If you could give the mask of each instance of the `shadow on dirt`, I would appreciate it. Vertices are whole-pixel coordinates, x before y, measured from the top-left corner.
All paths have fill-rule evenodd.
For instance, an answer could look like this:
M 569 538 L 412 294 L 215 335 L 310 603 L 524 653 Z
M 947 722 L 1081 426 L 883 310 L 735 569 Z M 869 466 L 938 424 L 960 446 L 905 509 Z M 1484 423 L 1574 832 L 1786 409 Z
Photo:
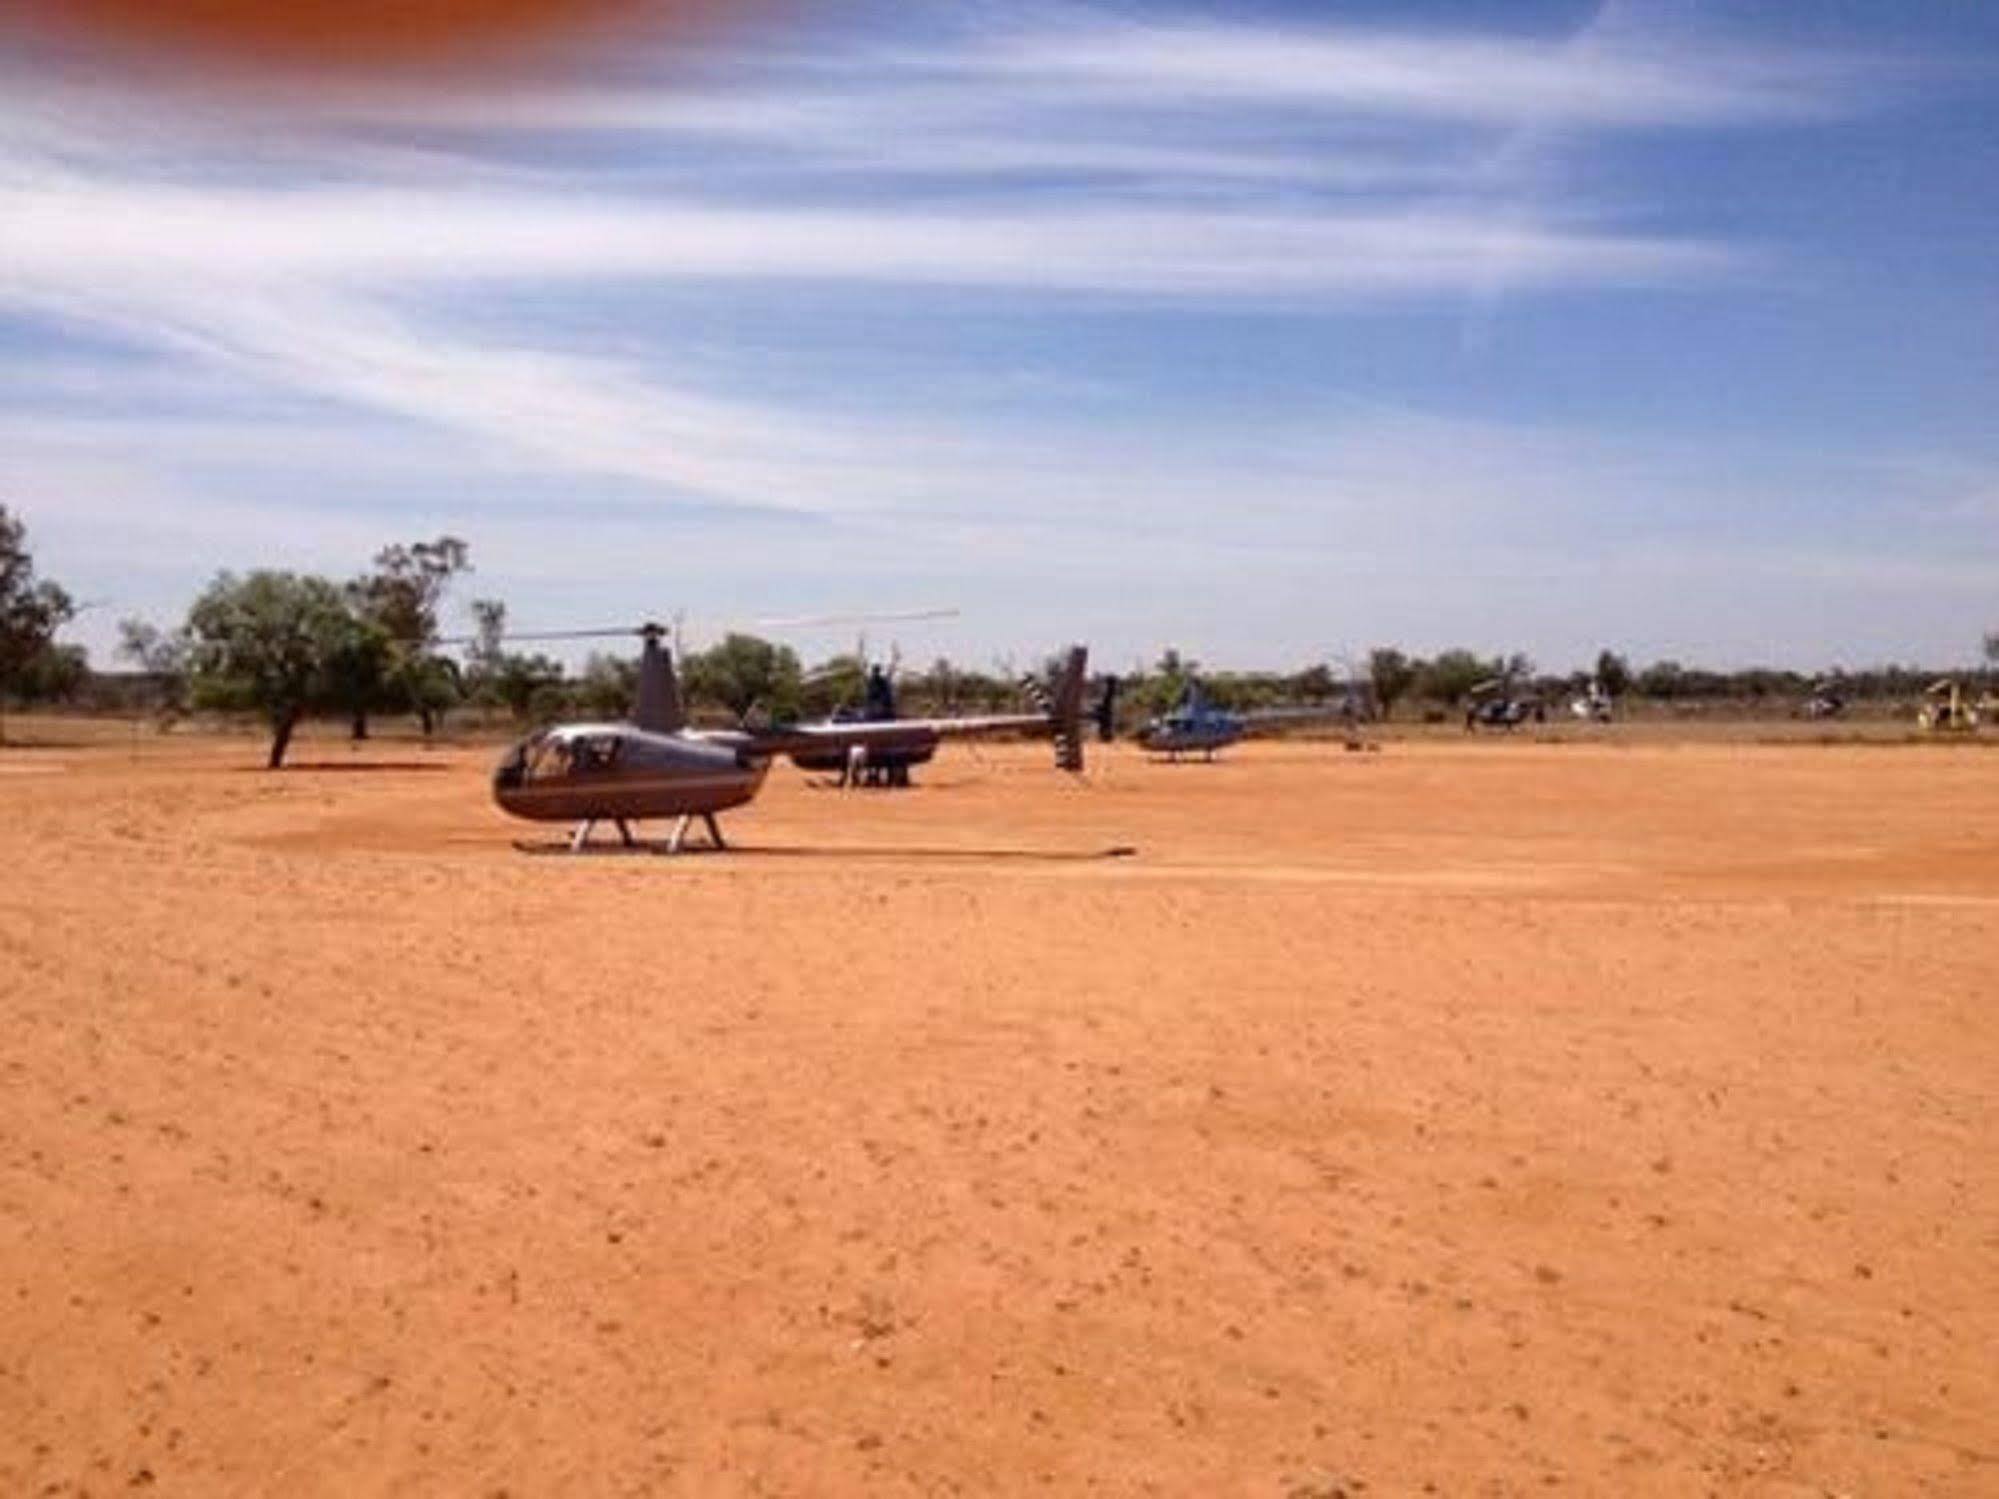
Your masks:
M 452 766 L 431 761 L 398 761 L 304 761 L 288 763 L 274 772 L 263 766 L 237 766 L 231 768 L 238 773 L 253 774 L 306 774 L 329 773 L 335 774 L 388 772 L 403 773 L 442 773 L 451 770 Z
M 925 861 L 1065 863 L 1136 857 L 1136 846 L 1120 845 L 1087 850 L 999 849 L 973 847 L 733 845 L 725 850 L 701 845 L 685 847 L 677 854 L 670 854 L 664 841 L 640 841 L 628 846 L 612 842 L 594 843 L 573 853 L 567 841 L 515 841 L 514 849 L 533 856 L 598 857 L 725 857 L 753 859 Z

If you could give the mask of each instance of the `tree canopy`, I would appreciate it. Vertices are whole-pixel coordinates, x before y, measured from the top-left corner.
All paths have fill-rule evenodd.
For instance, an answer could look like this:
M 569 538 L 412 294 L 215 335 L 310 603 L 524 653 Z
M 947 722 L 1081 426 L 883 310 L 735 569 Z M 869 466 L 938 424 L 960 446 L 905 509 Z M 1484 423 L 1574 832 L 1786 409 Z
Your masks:
M 36 579 L 33 559 L 27 547 L 25 525 L 0 505 L 0 708 L 7 697 L 29 698 L 52 695 L 50 688 L 66 681 L 66 666 L 74 663 L 74 656 L 62 657 L 54 643 L 55 632 L 76 613 L 69 594 L 52 581 Z M 4 736 L 4 721 L 0 721 L 0 736 Z
M 191 607 L 186 625 L 196 705 L 260 712 L 273 730 L 268 763 L 273 770 L 281 766 L 296 726 L 309 711 L 330 706 L 345 706 L 343 673 L 350 670 L 368 629 L 354 614 L 344 591 L 327 578 L 261 569 L 242 576 L 226 572 L 218 575 Z
M 357 617 L 369 627 L 341 668 L 354 737 L 366 738 L 368 711 L 378 707 L 404 708 L 417 714 L 427 737 L 433 731 L 437 717 L 459 698 L 459 678 L 452 665 L 436 654 L 439 608 L 454 577 L 471 570 L 469 545 L 458 537 L 443 534 L 434 540 L 388 546 L 375 555 L 373 570 L 350 582 L 347 591 Z
M 1384 720 L 1391 716 L 1395 703 L 1403 698 L 1417 682 L 1421 665 L 1412 660 L 1400 650 L 1392 647 L 1377 647 L 1370 651 L 1368 662 L 1368 674 L 1379 713 Z
M 797 655 L 792 649 L 746 634 L 732 633 L 706 651 L 691 654 L 681 664 L 681 674 L 688 694 L 721 704 L 740 720 L 758 708 L 778 719 L 796 715 L 803 675 Z

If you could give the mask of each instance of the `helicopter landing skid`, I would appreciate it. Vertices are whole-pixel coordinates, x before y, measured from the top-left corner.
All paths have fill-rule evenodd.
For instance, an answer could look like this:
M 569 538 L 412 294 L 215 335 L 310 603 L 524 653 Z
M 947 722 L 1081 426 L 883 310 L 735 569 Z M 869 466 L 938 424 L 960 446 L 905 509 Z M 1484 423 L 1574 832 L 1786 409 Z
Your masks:
M 618 830 L 623 851 L 670 855 L 695 851 L 687 845 L 687 837 L 697 815 L 704 824 L 710 850 L 726 851 L 729 847 L 712 813 L 682 815 L 676 820 L 668 837 L 663 843 L 638 839 L 628 820 L 623 818 L 601 819 L 611 822 Z M 591 818 L 577 822 L 566 840 L 560 843 L 528 843 L 516 841 L 515 846 L 523 852 L 581 854 L 602 850 L 604 845 L 592 845 L 591 836 L 600 819 Z

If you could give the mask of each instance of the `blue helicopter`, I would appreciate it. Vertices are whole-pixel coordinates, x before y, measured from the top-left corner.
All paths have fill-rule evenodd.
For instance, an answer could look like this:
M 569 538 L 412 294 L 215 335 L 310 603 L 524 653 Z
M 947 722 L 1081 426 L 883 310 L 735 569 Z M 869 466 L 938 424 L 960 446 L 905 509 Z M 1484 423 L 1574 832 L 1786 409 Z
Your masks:
M 1189 680 L 1175 708 L 1142 724 L 1134 737 L 1143 750 L 1176 762 L 1184 755 L 1198 755 L 1211 762 L 1218 751 L 1260 733 L 1289 725 L 1336 720 L 1347 727 L 1349 748 L 1359 748 L 1358 726 L 1368 714 L 1357 688 L 1351 685 L 1339 704 L 1274 708 L 1237 712 L 1211 705 L 1197 682 Z

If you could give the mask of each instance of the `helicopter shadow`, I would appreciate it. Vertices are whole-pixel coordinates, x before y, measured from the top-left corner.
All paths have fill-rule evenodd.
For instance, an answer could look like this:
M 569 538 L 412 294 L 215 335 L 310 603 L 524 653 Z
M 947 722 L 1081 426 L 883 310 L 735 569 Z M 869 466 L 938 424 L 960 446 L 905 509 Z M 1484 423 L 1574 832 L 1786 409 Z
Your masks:
M 345 761 L 322 760 L 290 762 L 276 769 L 276 774 L 318 774 L 322 773 L 345 774 L 381 773 L 442 773 L 451 770 L 453 766 L 433 761 L 394 760 Z M 231 768 L 238 772 L 267 775 L 275 773 L 263 766 L 243 765 Z
M 676 853 L 662 841 L 642 840 L 629 845 L 608 843 L 590 845 L 574 851 L 566 841 L 553 840 L 533 841 L 516 840 L 513 845 L 517 851 L 536 856 L 632 858 L 636 857 L 715 858 L 847 861 L 943 861 L 966 862 L 1079 863 L 1136 857 L 1139 849 L 1128 844 L 1081 850 L 924 846 L 883 846 L 863 847 L 766 844 L 760 845 L 734 845 L 722 850 L 703 845 L 682 848 Z

